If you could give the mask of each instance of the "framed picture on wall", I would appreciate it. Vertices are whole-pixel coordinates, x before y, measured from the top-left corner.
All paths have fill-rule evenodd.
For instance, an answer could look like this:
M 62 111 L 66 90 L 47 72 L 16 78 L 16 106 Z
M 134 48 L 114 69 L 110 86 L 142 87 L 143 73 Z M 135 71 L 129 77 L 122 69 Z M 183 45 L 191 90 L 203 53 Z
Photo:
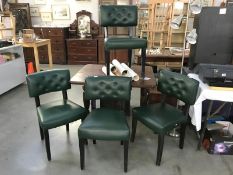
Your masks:
M 58 5 L 52 5 L 52 11 L 53 19 L 70 19 L 70 15 L 69 6 L 67 5 L 62 4 Z
M 41 12 L 41 20 L 44 22 L 51 22 L 52 20 L 52 13 L 50 12 Z
M 64 3 L 68 0 L 52 0 L 52 3 Z
M 17 0 L 7 0 L 8 3 L 17 3 Z
M 39 17 L 40 16 L 39 9 L 38 7 L 30 7 L 30 13 L 31 17 Z
M 47 2 L 47 0 L 35 0 L 35 4 L 46 4 Z

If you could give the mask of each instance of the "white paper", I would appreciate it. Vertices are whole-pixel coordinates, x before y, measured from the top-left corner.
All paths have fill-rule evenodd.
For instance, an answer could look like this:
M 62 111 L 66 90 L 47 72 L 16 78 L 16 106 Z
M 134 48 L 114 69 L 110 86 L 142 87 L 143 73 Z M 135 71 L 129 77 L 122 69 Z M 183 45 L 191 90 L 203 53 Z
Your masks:
M 122 76 L 126 76 L 128 72 L 124 67 L 122 67 L 121 63 L 119 61 L 115 59 L 114 60 L 113 58 L 112 63 L 118 70 Z
M 102 70 L 104 73 L 105 74 L 107 75 L 107 70 L 105 65 L 104 67 L 103 65 Z M 110 70 L 110 76 L 114 76 L 114 75 Z
M 127 72 L 126 76 L 131 77 L 132 77 L 133 82 L 134 81 L 138 81 L 139 79 L 139 75 L 135 73 L 132 69 L 128 67 L 125 63 L 121 63 L 121 66 L 125 69 L 126 69 L 128 73 Z

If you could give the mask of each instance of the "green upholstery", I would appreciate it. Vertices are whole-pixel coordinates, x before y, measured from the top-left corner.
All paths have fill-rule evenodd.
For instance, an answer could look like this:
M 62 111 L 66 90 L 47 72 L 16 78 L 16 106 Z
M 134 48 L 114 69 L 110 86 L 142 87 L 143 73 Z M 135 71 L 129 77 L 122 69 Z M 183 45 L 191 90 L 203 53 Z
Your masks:
M 125 116 L 123 111 L 119 111 L 115 109 L 99 108 L 101 109 L 96 109 L 91 112 L 80 127 L 79 128 L 79 138 L 84 138 L 100 140 L 128 140 L 130 136 L 129 128 L 127 123 L 126 116 Z
M 40 72 L 29 75 L 28 75 L 26 79 L 27 79 L 28 89 L 30 97 L 35 97 L 46 93 L 64 90 L 70 89 L 71 87 L 71 85 L 69 81 L 70 79 L 70 75 L 69 70 L 49 70 L 45 72 Z
M 109 38 L 105 40 L 105 48 L 106 50 L 119 49 L 131 49 L 146 48 L 147 46 L 147 40 L 139 38 L 133 37 L 109 37 Z
M 160 103 L 158 104 L 154 104 L 143 107 L 137 107 L 132 110 L 135 118 L 140 121 L 145 125 L 152 130 L 157 133 L 164 133 L 164 134 L 174 128 L 177 123 L 186 122 L 187 119 L 180 110 L 168 104 L 164 104 Z
M 138 17 L 137 10 L 137 6 L 127 5 L 101 5 L 100 8 L 100 25 L 104 27 L 113 26 L 125 27 L 132 26 L 136 26 L 137 24 L 137 15 Z
M 127 171 L 128 149 L 128 143 L 130 136 L 130 132 L 124 112 L 116 108 L 110 107 L 106 107 L 100 106 L 100 108 L 94 109 L 90 112 L 80 126 L 78 130 L 79 141 L 80 151 L 80 159 L 81 169 L 84 169 L 84 143 L 86 139 L 101 140 L 118 140 L 124 142 L 124 170 Z M 90 77 L 86 78 L 84 86 L 84 93 L 83 95 L 85 107 L 89 110 L 90 100 L 98 100 L 111 102 L 120 101 L 127 102 L 129 103 L 131 95 L 131 78 L 127 77 L 102 76 L 101 76 L 99 77 Z
M 100 9 L 100 25 L 105 28 L 105 38 L 104 42 L 105 56 L 105 62 L 107 69 L 107 75 L 111 74 L 110 73 L 109 67 L 110 63 L 110 50 L 119 49 L 127 49 L 128 51 L 128 64 L 131 68 L 132 49 L 141 49 L 141 63 L 142 67 L 141 76 L 145 78 L 145 62 L 146 56 L 147 40 L 142 38 L 133 37 L 132 32 L 129 32 L 129 36 L 118 36 L 120 35 L 114 36 L 114 35 L 110 37 L 108 35 L 108 27 L 127 27 L 130 29 L 133 27 L 137 26 L 138 9 L 137 6 L 133 5 L 101 5 L 99 11 Z M 131 31 L 133 30 L 128 30 Z
M 130 100 L 131 88 L 131 78 L 125 77 L 111 77 L 104 76 L 100 77 L 88 77 L 85 81 L 84 89 L 85 93 L 84 94 L 84 99 L 87 100 L 93 100 L 97 99 L 108 100 L 112 99 L 113 100 Z
M 70 79 L 70 74 L 69 70 L 63 69 L 58 70 L 52 70 L 40 72 L 28 75 L 26 78 L 30 98 L 31 97 L 35 97 L 35 99 L 37 110 L 37 114 L 38 118 L 41 137 L 42 141 L 45 137 L 45 141 L 48 160 L 51 160 L 50 146 L 49 139 L 49 135 L 48 130 L 59 126 L 66 125 L 67 132 L 69 129 L 69 123 L 75 121 L 79 119 L 84 119 L 88 113 L 88 110 L 69 100 L 68 99 L 66 90 L 71 88 Z M 63 99 L 57 100 L 49 100 L 51 101 L 40 105 L 40 100 L 39 96 L 45 94 L 52 92 L 56 92 L 57 91 L 62 91 Z
M 39 122 L 41 127 L 45 129 L 49 129 L 57 127 L 75 121 L 79 119 L 84 119 L 88 113 L 86 109 L 76 104 L 69 100 L 58 100 L 47 103 L 40 105 L 42 106 L 37 107 L 37 114 L 39 118 Z
M 199 84 L 196 80 L 187 77 L 187 76 L 183 75 L 173 72 L 165 70 L 161 70 L 159 73 L 158 83 L 158 87 L 159 91 L 168 96 L 172 96 L 186 103 L 184 108 L 185 112 L 180 110 L 175 107 L 165 103 L 165 98 L 161 103 L 148 105 L 141 107 L 137 107 L 132 110 L 133 116 L 132 132 L 131 141 L 134 141 L 136 130 L 137 121 L 139 121 L 149 128 L 154 132 L 159 134 L 159 138 L 158 145 L 156 165 L 160 165 L 162 154 L 163 149 L 164 135 L 172 129 L 178 124 L 181 124 L 180 148 L 183 148 L 185 130 L 188 114 L 189 106 L 195 103 L 197 93 Z

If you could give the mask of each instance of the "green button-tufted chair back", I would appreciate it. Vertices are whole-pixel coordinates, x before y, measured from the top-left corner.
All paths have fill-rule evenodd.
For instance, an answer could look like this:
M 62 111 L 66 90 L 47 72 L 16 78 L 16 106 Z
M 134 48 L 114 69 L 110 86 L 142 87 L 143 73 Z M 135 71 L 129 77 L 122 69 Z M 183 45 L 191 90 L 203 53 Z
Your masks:
M 49 71 L 40 72 L 28 75 L 26 79 L 27 81 L 28 89 L 30 97 L 35 97 L 46 93 L 59 91 L 66 90 L 71 88 L 70 79 L 70 74 L 69 70 L 47 70 Z
M 47 155 L 48 160 L 51 161 L 51 157 L 49 137 L 49 129 L 55 128 L 66 124 L 66 130 L 69 131 L 69 123 L 80 119 L 84 121 L 84 119 L 88 113 L 88 110 L 81 106 L 73 102 L 68 99 L 67 90 L 71 88 L 70 79 L 70 73 L 68 69 L 63 69 L 57 70 L 53 70 L 44 71 L 32 74 L 31 74 L 26 77 L 29 94 L 30 97 L 34 97 L 35 99 L 37 113 L 40 131 L 41 139 L 45 139 L 45 143 Z M 55 92 L 57 91 L 62 91 L 62 98 L 54 100 L 51 98 L 49 102 L 41 104 L 40 101 L 40 95 L 46 94 L 51 92 Z
M 131 92 L 131 78 L 125 77 L 113 77 L 104 76 L 100 77 L 89 77 L 85 80 L 84 91 L 84 99 L 87 100 L 94 100 L 98 99 L 103 100 L 121 100 L 128 101 L 130 100 Z
M 99 7 L 101 12 L 100 15 L 100 22 L 101 26 L 106 27 L 110 26 L 115 27 L 113 26 L 124 27 L 133 26 L 137 26 L 137 15 L 138 17 L 137 10 L 137 6 L 127 5 L 103 5 Z
M 196 99 L 196 96 L 199 84 L 197 80 L 191 79 L 185 75 L 181 75 L 181 74 L 165 70 L 161 70 L 159 73 L 158 86 L 158 90 L 164 94 L 168 95 L 169 96 L 173 96 L 182 101 L 190 105 L 193 105 Z

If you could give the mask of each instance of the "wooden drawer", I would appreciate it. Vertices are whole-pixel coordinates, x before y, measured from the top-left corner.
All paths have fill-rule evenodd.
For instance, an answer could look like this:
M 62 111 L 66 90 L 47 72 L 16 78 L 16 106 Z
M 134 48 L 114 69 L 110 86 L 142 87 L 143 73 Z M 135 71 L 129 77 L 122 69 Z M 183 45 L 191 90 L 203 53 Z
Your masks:
M 59 37 L 52 36 L 48 38 L 52 39 L 51 40 L 51 44 L 65 44 L 64 39 L 63 37 L 57 36 Z
M 47 38 L 47 30 L 45 30 L 42 28 L 34 28 L 34 30 L 35 34 L 41 38 Z
M 93 63 L 97 63 L 97 57 L 93 56 L 89 56 L 83 55 L 79 56 L 81 55 L 68 55 L 68 63 L 70 64 L 83 63 L 81 64 Z
M 66 50 L 64 43 L 60 43 L 62 44 L 53 44 L 51 45 L 52 51 L 53 53 L 54 49 L 56 51 L 60 50 L 58 51 L 63 51 L 64 53 L 65 48 Z
M 69 40 L 68 39 L 67 44 L 74 47 L 97 47 L 97 41 L 95 40 Z
M 76 49 L 76 53 L 80 54 L 81 56 L 82 54 L 89 55 L 93 55 L 97 56 L 97 48 L 85 47 L 86 48 L 82 47 L 84 48 L 79 47 L 77 48 Z
M 59 28 L 50 28 L 48 29 L 47 30 L 47 35 L 50 36 L 64 36 L 64 30 Z

